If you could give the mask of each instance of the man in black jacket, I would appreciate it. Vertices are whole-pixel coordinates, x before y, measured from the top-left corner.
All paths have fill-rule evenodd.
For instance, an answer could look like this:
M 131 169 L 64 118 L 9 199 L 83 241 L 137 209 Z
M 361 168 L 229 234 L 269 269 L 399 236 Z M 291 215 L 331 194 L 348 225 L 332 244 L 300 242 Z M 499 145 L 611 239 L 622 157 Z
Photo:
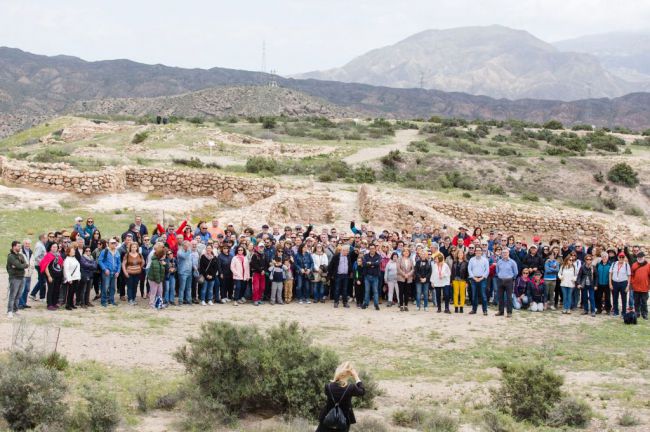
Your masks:
M 543 272 L 545 263 L 544 259 L 538 252 L 537 246 L 533 244 L 529 249 L 528 254 L 523 258 L 522 266 L 519 270 L 520 274 L 524 268 L 532 269 L 531 270 L 530 274 L 534 274 L 535 271 Z
M 25 271 L 29 267 L 25 257 L 21 252 L 21 243 L 18 241 L 12 241 L 11 248 L 7 258 L 6 268 L 9 278 L 9 286 L 7 314 L 8 318 L 13 318 L 13 314 L 18 312 L 19 299 L 23 288 Z
M 334 294 L 333 292 L 334 307 L 338 308 L 340 295 L 343 297 L 343 303 L 345 308 L 349 308 L 348 301 L 348 294 L 347 290 L 348 284 L 352 271 L 353 262 L 349 254 L 349 248 L 345 246 L 342 246 L 341 251 L 333 255 L 328 267 L 328 273 L 330 280 L 332 280 L 334 284 Z

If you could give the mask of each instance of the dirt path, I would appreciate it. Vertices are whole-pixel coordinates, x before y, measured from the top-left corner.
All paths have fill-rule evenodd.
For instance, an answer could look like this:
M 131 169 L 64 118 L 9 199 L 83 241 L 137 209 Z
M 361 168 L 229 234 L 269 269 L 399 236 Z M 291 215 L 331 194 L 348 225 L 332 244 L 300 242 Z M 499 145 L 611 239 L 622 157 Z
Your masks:
M 416 130 L 397 130 L 393 143 L 388 145 L 377 147 L 364 148 L 353 154 L 343 159 L 347 163 L 352 165 L 370 161 L 387 155 L 390 151 L 397 150 L 404 151 L 410 142 L 417 139 L 418 131 Z

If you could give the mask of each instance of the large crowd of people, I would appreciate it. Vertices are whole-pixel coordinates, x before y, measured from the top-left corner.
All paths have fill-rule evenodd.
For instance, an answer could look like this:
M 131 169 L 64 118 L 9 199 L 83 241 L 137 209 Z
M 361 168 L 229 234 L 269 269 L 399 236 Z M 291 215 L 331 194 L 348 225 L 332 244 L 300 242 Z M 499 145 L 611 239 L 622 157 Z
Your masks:
M 410 230 L 377 232 L 365 225 L 358 226 L 353 222 L 342 232 L 331 226 L 317 230 L 312 224 L 281 227 L 262 225 L 260 232 L 246 226 L 238 233 L 232 223 L 221 227 L 218 220 L 191 222 L 189 215 L 178 225 L 158 221 L 151 231 L 138 216 L 122 235 L 104 236 L 92 218 L 76 218 L 73 228 L 40 234 L 33 248 L 31 240 L 13 241 L 7 260 L 9 283 L 8 318 L 30 306 L 28 302 L 46 302 L 48 311 L 104 306 L 117 306 L 119 301 L 136 306 L 139 297 L 154 309 L 188 305 L 281 305 L 293 302 L 303 305 L 330 302 L 334 306 L 380 309 L 381 304 L 405 312 L 423 312 L 487 314 L 490 306 L 497 306 L 496 315 L 510 317 L 515 309 L 536 312 L 560 310 L 566 315 L 578 311 L 587 316 L 632 314 L 643 319 L 648 319 L 647 305 L 650 271 L 643 248 L 623 244 L 607 245 L 595 238 L 587 241 L 545 238 L 536 235 L 529 240 L 492 229 L 484 234 L 481 228 L 450 230 L 417 224 Z

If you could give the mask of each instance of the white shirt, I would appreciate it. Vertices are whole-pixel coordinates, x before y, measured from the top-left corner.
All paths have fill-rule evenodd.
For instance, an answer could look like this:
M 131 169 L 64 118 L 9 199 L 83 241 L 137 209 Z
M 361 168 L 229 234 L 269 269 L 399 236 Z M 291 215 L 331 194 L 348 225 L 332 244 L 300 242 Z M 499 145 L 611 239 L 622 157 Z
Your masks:
M 450 268 L 447 264 L 443 262 L 442 267 L 438 268 L 438 263 L 432 263 L 432 271 L 430 281 L 434 287 L 442 287 L 450 285 L 451 272 Z
M 614 262 L 610 268 L 610 273 L 612 277 L 612 282 L 627 282 L 631 274 L 631 268 L 627 262 L 622 263 L 618 262 Z
M 78 261 L 75 257 L 67 256 L 64 261 L 63 270 L 64 282 L 68 282 L 77 281 L 81 279 L 80 269 L 80 265 Z

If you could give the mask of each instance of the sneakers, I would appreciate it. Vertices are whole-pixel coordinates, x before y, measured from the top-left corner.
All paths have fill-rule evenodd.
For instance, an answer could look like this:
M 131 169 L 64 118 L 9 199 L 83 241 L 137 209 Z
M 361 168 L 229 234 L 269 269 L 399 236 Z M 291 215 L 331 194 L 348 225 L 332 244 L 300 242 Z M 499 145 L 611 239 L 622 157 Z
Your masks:
M 428 312 L 428 307 L 424 307 L 424 312 Z
M 400 306 L 399 310 L 400 308 L 400 312 L 403 312 L 404 310 L 404 306 Z
M 33 301 L 38 302 L 39 300 L 35 297 L 37 296 L 31 295 L 29 295 L 29 298 Z
M 302 304 L 303 304 L 303 301 L 301 300 L 297 303 Z
M 231 302 L 233 303 L 233 306 L 239 306 L 239 302 L 235 301 Z
M 214 304 L 212 300 L 211 300 L 206 304 L 211 305 L 213 305 Z
M 201 304 L 203 306 L 207 306 L 207 303 L 205 301 L 201 301 L 200 305 Z
M 334 308 L 338 308 L 339 307 L 339 303 L 337 302 L 335 303 L 334 304 Z
M 349 308 L 350 307 L 348 303 L 344 303 L 344 308 Z M 646 319 L 647 319 L 647 317 L 643 318 Z
M 228 300 L 226 298 L 222 298 L 220 302 L 223 304 L 227 303 Z
M 416 310 L 419 311 L 422 309 L 418 306 Z
M 304 303 L 309 304 L 311 304 L 311 302 L 312 301 L 308 300 Z
M 379 309 L 380 311 L 380 309 L 378 305 L 373 306 L 376 308 L 374 309 L 378 311 Z
M 7 318 L 10 319 L 12 319 L 14 316 L 13 312 L 8 312 L 7 314 Z

